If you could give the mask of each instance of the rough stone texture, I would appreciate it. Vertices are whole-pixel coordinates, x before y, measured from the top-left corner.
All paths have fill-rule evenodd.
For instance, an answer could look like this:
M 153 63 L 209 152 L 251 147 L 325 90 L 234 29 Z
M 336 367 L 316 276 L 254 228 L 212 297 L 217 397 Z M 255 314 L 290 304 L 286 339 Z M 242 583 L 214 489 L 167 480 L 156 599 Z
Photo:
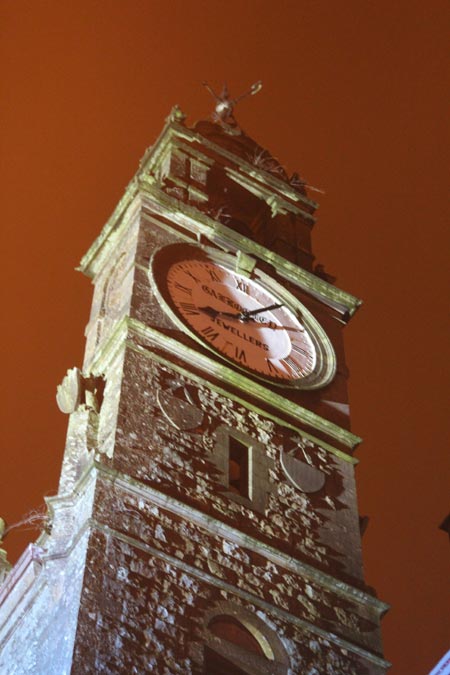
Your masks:
M 79 599 L 84 568 L 84 556 L 87 540 L 86 537 L 63 564 L 48 564 L 32 581 L 33 587 L 28 593 L 26 598 L 30 603 L 21 610 L 26 613 L 26 620 L 17 626 L 1 651 L 0 662 L 0 672 L 5 675 L 45 674 L 52 675 L 64 675 L 70 673 L 71 668 L 74 633 L 77 618 Z
M 176 510 L 176 501 L 166 502 L 162 499 L 163 506 L 156 504 L 151 493 L 146 493 L 142 485 L 139 490 L 113 478 L 99 484 L 94 515 L 97 521 L 126 536 L 150 545 L 156 549 L 182 561 L 196 569 L 234 586 L 308 621 L 326 630 L 330 630 L 376 651 L 379 647 L 378 613 L 375 606 L 367 606 L 367 597 L 361 594 L 345 592 L 326 575 L 311 575 L 309 570 L 293 563 L 293 558 L 281 555 L 275 563 L 274 549 L 263 545 L 259 541 L 237 532 L 233 523 L 225 532 L 230 537 L 233 530 L 237 535 L 233 539 L 227 538 L 224 532 L 218 532 L 211 516 L 204 517 L 192 510 Z
M 168 229 L 167 224 L 163 223 L 158 215 L 154 214 L 151 220 L 141 217 L 141 226 L 139 232 L 136 253 L 136 267 L 133 288 L 129 290 L 132 294 L 130 301 L 130 314 L 132 318 L 163 331 L 186 344 L 192 344 L 192 340 L 169 321 L 155 294 L 154 287 L 150 282 L 151 272 L 150 261 L 153 255 L 160 247 L 184 241 L 174 229 Z M 330 384 L 323 388 L 309 392 L 284 390 L 283 395 L 344 427 L 349 428 L 347 381 L 348 375 L 344 352 L 342 333 L 343 324 L 336 319 L 335 313 L 294 285 L 282 279 L 282 284 L 306 306 L 315 316 L 331 340 L 337 359 L 337 374 Z M 276 271 L 270 266 L 260 264 L 261 268 L 272 276 L 276 276 Z M 196 347 L 200 353 L 208 353 L 199 343 Z M 268 383 L 266 388 L 277 391 L 276 387 Z
M 86 346 L 84 362 L 84 371 L 88 372 L 95 357 L 106 344 L 120 320 L 129 313 L 134 272 L 134 260 L 137 241 L 137 223 L 132 222 L 110 256 L 106 265 L 95 281 L 93 300 L 90 319 L 85 331 L 86 337 Z
M 39 546 L 30 545 L 14 568 L 0 589 L 0 672 L 4 675 L 67 675 L 72 672 L 72 657 L 81 591 L 85 568 L 85 561 L 88 538 L 86 523 L 92 508 L 93 482 L 86 480 L 78 485 L 78 497 L 73 499 L 54 498 L 50 505 L 54 513 L 52 536 L 42 535 Z
M 278 161 L 245 134 L 230 136 L 217 124 L 202 122 L 195 126 L 203 138 L 211 140 L 235 156 L 234 163 L 228 155 L 225 162 L 210 146 L 195 144 L 183 139 L 172 154 L 168 156 L 158 176 L 169 193 L 175 192 L 178 198 L 190 203 L 228 225 L 242 234 L 277 252 L 307 269 L 311 269 L 313 256 L 311 252 L 310 231 L 314 220 L 311 216 L 317 205 L 306 197 L 304 189 L 299 190 L 296 195 L 300 201 L 302 211 L 293 210 L 293 201 L 278 192 L 268 191 L 265 201 L 261 201 L 259 194 L 253 194 L 256 189 L 243 191 L 239 182 L 239 159 L 249 165 L 250 172 L 254 169 L 266 172 L 271 175 L 288 183 L 288 178 Z M 295 195 L 295 191 L 289 184 L 284 187 L 286 192 L 290 189 Z
M 113 464 L 118 470 L 188 503 L 241 530 L 275 546 L 289 554 L 345 578 L 360 577 L 362 568 L 360 555 L 359 528 L 352 465 L 325 451 L 308 440 L 205 386 L 200 386 L 167 367 L 157 365 L 149 358 L 129 350 L 125 360 L 121 405 L 119 409 L 116 444 Z M 223 475 L 218 469 L 214 456 L 218 429 L 224 425 L 253 438 L 264 447 L 268 462 L 267 476 L 268 480 L 267 505 L 265 513 L 259 513 L 249 504 L 238 503 L 228 492 Z M 197 433 L 175 429 L 162 412 L 157 401 L 157 391 L 166 390 L 175 379 L 181 387 L 186 387 L 204 415 L 204 422 Z M 303 493 L 292 485 L 281 466 L 280 453 L 289 453 L 310 463 L 326 475 L 324 487 L 315 494 Z M 331 537 L 323 534 L 331 529 Z
M 191 574 L 182 567 L 135 548 L 127 542 L 110 535 L 98 532 L 91 538 L 85 588 L 81 602 L 79 628 L 74 658 L 76 664 L 75 673 L 91 673 L 89 664 L 95 664 L 95 673 L 133 673 L 154 672 L 166 675 L 203 673 L 203 647 L 207 639 L 203 618 L 207 611 L 225 601 L 242 608 L 259 617 L 282 638 L 282 643 L 291 660 L 291 673 L 317 675 L 379 675 L 384 671 L 377 665 L 364 663 L 362 659 L 324 637 L 310 634 L 306 630 L 279 617 L 275 612 L 271 613 L 228 589 L 209 583 L 207 578 Z M 94 574 L 101 566 L 105 570 L 102 576 Z
M 288 177 L 278 162 L 243 133 L 207 122 L 190 131 L 181 123 L 183 115 L 175 109 L 159 141 L 145 156 L 140 169 L 104 230 L 81 263 L 95 286 L 83 368 L 60 388 L 59 403 L 71 415 L 58 495 L 48 501 L 51 526 L 10 572 L 0 589 L 0 673 L 7 675 L 119 674 L 214 675 L 204 667 L 206 654 L 215 654 L 248 675 L 383 675 L 388 664 L 382 659 L 379 623 L 386 606 L 368 593 L 363 581 L 358 514 L 351 451 L 358 439 L 350 433 L 342 328 L 360 301 L 329 284 L 331 277 L 313 267 L 310 234 L 316 204 L 307 198 L 299 176 Z M 250 274 L 253 268 L 276 279 L 311 313 L 333 344 L 337 370 L 333 381 L 320 389 L 305 391 L 265 383 L 257 397 L 253 384 L 182 330 L 162 308 L 151 260 L 160 247 L 183 242 L 203 246 L 230 257 Z M 247 448 L 251 488 L 238 494 L 230 480 L 230 438 Z M 234 630 L 221 637 L 212 630 L 218 616 L 246 628 L 262 649 L 257 655 L 232 639 Z

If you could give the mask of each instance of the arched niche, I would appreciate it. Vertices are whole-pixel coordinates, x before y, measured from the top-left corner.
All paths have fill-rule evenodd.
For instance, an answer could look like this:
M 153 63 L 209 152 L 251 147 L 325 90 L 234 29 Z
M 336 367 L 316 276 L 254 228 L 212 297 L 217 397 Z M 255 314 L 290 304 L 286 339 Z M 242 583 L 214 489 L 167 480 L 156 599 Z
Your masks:
M 259 617 L 245 609 L 233 603 L 220 603 L 205 615 L 204 675 L 287 675 L 289 667 L 289 659 L 279 636 Z

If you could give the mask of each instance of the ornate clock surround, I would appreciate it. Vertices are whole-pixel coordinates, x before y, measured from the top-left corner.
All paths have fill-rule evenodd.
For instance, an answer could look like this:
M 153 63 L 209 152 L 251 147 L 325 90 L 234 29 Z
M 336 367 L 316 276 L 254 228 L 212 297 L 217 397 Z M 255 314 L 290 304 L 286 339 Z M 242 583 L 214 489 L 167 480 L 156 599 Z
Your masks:
M 258 379 L 276 386 L 306 390 L 311 390 L 324 387 L 332 381 L 336 372 L 336 357 L 330 340 L 317 320 L 303 304 L 278 281 L 260 269 L 255 265 L 251 272 L 243 273 L 238 256 L 208 247 L 183 243 L 176 243 L 161 247 L 155 251 L 150 261 L 149 270 L 150 284 L 160 305 L 176 327 L 186 333 L 194 340 L 226 362 Z M 277 298 L 301 324 L 305 330 L 315 352 L 315 363 L 313 369 L 307 375 L 291 380 L 283 380 L 267 377 L 230 359 L 199 336 L 193 328 L 181 317 L 168 288 L 167 275 L 171 266 L 188 261 L 195 261 L 217 265 L 230 272 L 248 277 L 251 281 L 257 284 L 269 294 Z

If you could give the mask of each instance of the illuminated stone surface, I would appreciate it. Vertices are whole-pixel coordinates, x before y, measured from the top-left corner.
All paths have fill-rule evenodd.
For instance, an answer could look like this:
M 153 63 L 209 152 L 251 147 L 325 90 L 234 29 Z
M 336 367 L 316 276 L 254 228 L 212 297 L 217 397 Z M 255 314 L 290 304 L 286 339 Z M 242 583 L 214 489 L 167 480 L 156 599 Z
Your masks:
M 212 668 L 251 675 L 382 675 L 388 666 L 382 657 L 379 623 L 387 607 L 364 586 L 352 451 L 361 439 L 350 433 L 342 330 L 360 301 L 329 283 L 331 278 L 313 264 L 310 235 L 316 204 L 308 199 L 298 177 L 289 179 L 277 161 L 238 129 L 203 121 L 190 130 L 175 110 L 102 233 L 82 260 L 81 269 L 94 280 L 95 288 L 82 373 L 70 371 L 58 393 L 60 408 L 70 413 L 66 447 L 58 495 L 48 500 L 52 524 L 7 576 L 0 594 L 0 672 L 4 674 L 122 673 L 213 674 Z M 157 270 L 151 265 L 155 252 L 172 244 L 196 245 L 241 275 L 261 279 L 288 304 L 292 295 L 325 333 L 331 346 L 319 350 L 324 367 L 336 372 L 331 382 L 316 388 L 280 386 L 258 378 L 218 356 L 174 319 L 161 302 Z M 242 448 L 233 464 L 230 447 Z

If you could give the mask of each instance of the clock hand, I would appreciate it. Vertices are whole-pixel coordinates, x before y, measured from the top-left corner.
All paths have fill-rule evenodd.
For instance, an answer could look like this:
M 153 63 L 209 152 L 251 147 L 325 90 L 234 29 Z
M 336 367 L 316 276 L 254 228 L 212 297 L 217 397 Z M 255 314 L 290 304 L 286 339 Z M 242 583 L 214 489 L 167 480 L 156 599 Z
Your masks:
M 244 310 L 239 313 L 233 313 L 214 309 L 209 306 L 201 307 L 197 308 L 208 315 L 213 319 L 219 316 L 225 317 L 231 319 L 236 319 L 244 323 L 254 320 L 253 317 L 263 312 L 281 308 L 284 303 L 274 303 L 274 304 L 264 307 L 252 310 Z M 273 322 L 267 322 L 267 328 L 268 327 L 275 328 L 275 324 L 272 325 Z M 261 325 L 265 325 L 266 322 L 257 322 Z
M 212 318 L 216 318 L 218 316 L 222 316 L 235 319 L 240 319 L 242 315 L 241 313 L 232 313 L 215 309 L 209 306 L 199 307 L 198 310 L 203 312 L 212 317 Z
M 290 332 L 304 332 L 304 329 L 280 325 L 279 325 L 272 321 L 258 321 L 258 326 L 266 328 L 269 328 L 273 330 L 282 330 Z
M 240 317 L 242 320 L 246 320 L 249 318 L 253 317 L 255 315 L 263 312 L 272 310 L 280 308 L 283 306 L 283 303 L 276 303 L 265 307 L 253 310 L 244 310 L 241 315 Z
M 214 319 L 218 316 L 223 316 L 227 318 L 236 319 L 244 323 L 252 321 L 260 327 L 268 328 L 274 330 L 282 330 L 290 332 L 304 332 L 304 329 L 280 325 L 279 325 L 272 321 L 264 321 L 253 319 L 253 316 L 264 311 L 268 311 L 272 309 L 280 308 L 283 304 L 275 304 L 266 307 L 244 313 L 233 313 L 217 310 L 209 306 L 199 307 L 198 310 L 203 312 Z
M 250 320 L 256 315 L 266 311 L 277 309 L 284 305 L 281 303 L 277 303 L 264 307 L 252 310 L 244 310 L 239 313 L 234 313 L 218 310 L 215 309 L 209 306 L 199 307 L 198 310 L 203 312 L 214 318 L 221 316 L 234 319 L 237 319 L 243 322 L 246 322 Z

